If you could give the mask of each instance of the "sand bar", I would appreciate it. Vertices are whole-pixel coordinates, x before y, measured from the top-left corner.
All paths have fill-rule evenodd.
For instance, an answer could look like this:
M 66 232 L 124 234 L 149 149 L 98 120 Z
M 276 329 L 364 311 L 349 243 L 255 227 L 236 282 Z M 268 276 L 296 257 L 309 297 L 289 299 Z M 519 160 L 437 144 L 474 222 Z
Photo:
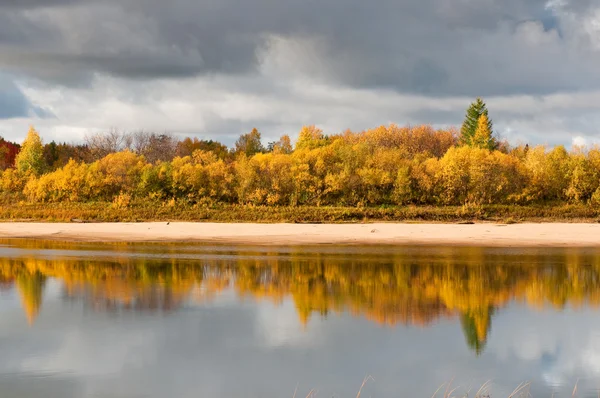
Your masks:
M 469 225 L 455 224 L 413 224 L 391 223 L 347 224 L 239 224 L 172 222 L 140 223 L 28 223 L 9 222 L 0 224 L 0 238 L 22 238 L 69 241 L 104 242 L 213 242 L 244 244 L 285 245 L 300 244 L 395 244 L 418 245 L 469 245 L 507 247 L 573 246 L 582 247 L 600 247 L 600 224 L 570 223 L 529 223 L 508 225 L 487 223 Z

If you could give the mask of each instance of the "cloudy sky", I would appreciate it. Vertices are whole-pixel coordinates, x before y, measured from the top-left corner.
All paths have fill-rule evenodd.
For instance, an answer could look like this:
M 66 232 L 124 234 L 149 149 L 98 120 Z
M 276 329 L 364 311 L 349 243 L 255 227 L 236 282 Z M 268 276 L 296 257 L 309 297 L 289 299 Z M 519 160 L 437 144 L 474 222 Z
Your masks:
M 266 141 L 287 134 L 295 136 L 303 124 L 315 124 L 331 134 L 349 128 L 356 130 L 389 123 L 406 124 L 460 125 L 467 104 L 477 95 L 485 98 L 498 133 L 513 143 L 579 144 L 600 141 L 600 0 L 124 0 L 0 0 L 0 136 L 20 141 L 33 123 L 47 140 L 80 140 L 86 133 L 110 128 L 164 131 L 220 140 L 230 145 L 238 135 L 258 126 Z

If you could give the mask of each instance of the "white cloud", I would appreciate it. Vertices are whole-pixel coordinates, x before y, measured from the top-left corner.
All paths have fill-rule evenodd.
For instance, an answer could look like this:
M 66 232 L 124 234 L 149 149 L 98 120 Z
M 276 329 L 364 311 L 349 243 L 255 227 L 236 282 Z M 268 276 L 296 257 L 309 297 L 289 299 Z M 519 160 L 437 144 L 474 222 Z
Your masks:
M 520 366 L 535 370 L 548 387 L 565 391 L 572 390 L 578 379 L 580 391 L 592 391 L 598 387 L 596 382 L 600 376 L 600 335 L 594 332 L 600 325 L 595 316 L 593 307 L 576 310 L 567 308 L 562 311 L 551 310 L 538 312 L 532 311 L 522 311 L 515 306 L 511 312 L 507 310 L 502 319 L 495 319 L 491 338 L 486 352 L 497 356 L 502 363 L 516 363 Z
M 34 124 L 47 142 L 53 140 L 62 141 L 81 140 L 87 132 L 106 130 L 113 127 L 125 130 L 139 129 L 165 131 L 216 139 L 232 144 L 238 135 L 256 126 L 262 131 L 264 139 L 275 139 L 284 134 L 296 135 L 303 124 L 316 124 L 329 133 L 337 133 L 349 128 L 357 130 L 390 123 L 405 124 L 432 123 L 437 126 L 459 125 L 471 99 L 467 97 L 432 98 L 418 95 L 400 94 L 392 90 L 362 89 L 311 82 L 303 78 L 275 80 L 264 74 L 251 77 L 201 77 L 184 80 L 162 80 L 151 83 L 130 81 L 99 75 L 90 90 L 19 83 L 23 91 L 34 103 L 43 103 L 57 117 L 42 119 L 22 118 L 0 121 L 0 135 L 18 141 L 23 139 L 30 124 Z M 583 136 L 587 142 L 595 142 L 600 132 L 600 91 L 568 94 L 554 94 L 542 96 L 500 96 L 486 99 L 497 131 L 512 142 L 546 143 L 550 144 L 579 142 Z M 255 84 L 264 84 L 265 92 L 257 92 Z
M 306 328 L 301 324 L 292 298 L 287 298 L 278 304 L 268 303 L 266 302 L 257 307 L 257 315 L 256 319 L 257 335 L 261 337 L 265 345 L 269 347 L 280 347 L 284 346 L 293 347 L 313 347 L 320 344 L 319 333 L 320 332 L 318 315 L 314 314 L 313 318 Z

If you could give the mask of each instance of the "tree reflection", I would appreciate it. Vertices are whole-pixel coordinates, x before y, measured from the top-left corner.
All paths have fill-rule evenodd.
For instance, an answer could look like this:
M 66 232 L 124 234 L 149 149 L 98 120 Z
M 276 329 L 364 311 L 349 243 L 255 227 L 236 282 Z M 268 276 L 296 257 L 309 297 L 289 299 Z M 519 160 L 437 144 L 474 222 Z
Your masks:
M 523 302 L 533 307 L 596 306 L 600 303 L 600 256 L 567 252 L 557 254 L 511 255 L 491 254 L 482 249 L 471 249 L 461 252 L 440 252 L 436 254 L 395 253 L 378 256 L 338 256 L 321 254 L 289 253 L 284 256 L 274 253 L 235 252 L 236 256 L 207 256 L 202 260 L 163 260 L 124 256 L 118 260 L 42 259 L 32 258 L 0 259 L 0 286 L 5 289 L 15 285 L 20 293 L 27 318 L 32 323 L 40 310 L 45 281 L 49 276 L 62 282 L 65 297 L 82 301 L 96 311 L 173 311 L 190 302 L 205 302 L 226 289 L 233 289 L 241 298 L 265 299 L 278 303 L 289 297 L 293 300 L 301 323 L 307 326 L 312 316 L 347 312 L 387 326 L 404 325 L 426 326 L 444 317 L 459 320 L 468 346 L 478 355 L 484 351 L 493 318 L 497 311 L 512 301 Z
M 487 309 L 481 310 L 470 311 L 460 314 L 460 321 L 467 344 L 471 350 L 475 352 L 479 356 L 483 351 L 486 345 L 491 326 L 491 318 L 494 311 L 494 307 L 488 307 Z
M 46 276 L 37 270 L 33 272 L 28 272 L 20 273 L 16 278 L 17 287 L 21 297 L 21 301 L 28 321 L 31 326 L 33 324 L 40 310 L 43 292 L 46 280 Z

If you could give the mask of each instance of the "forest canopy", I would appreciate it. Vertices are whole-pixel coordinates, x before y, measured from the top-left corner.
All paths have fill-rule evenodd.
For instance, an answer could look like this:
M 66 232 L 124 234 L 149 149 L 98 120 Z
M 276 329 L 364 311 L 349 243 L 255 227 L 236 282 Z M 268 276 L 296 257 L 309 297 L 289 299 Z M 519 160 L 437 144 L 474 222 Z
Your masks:
M 84 144 L 44 143 L 33 127 L 21 147 L 0 140 L 0 194 L 4 200 L 21 200 L 33 203 L 107 201 L 125 205 L 133 199 L 175 200 L 191 204 L 228 204 L 286 206 L 330 206 L 433 205 L 562 203 L 579 203 L 600 206 L 600 148 L 578 148 L 568 151 L 562 146 L 551 148 L 543 146 L 511 146 L 497 138 L 485 103 L 479 98 L 468 108 L 462 129 L 435 129 L 428 125 L 400 127 L 394 124 L 358 132 L 350 131 L 329 135 L 314 126 L 304 126 L 299 133 L 295 144 L 287 134 L 277 141 L 263 144 L 258 129 L 242 135 L 231 149 L 219 142 L 187 138 L 180 140 L 172 135 L 147 132 L 128 134 L 115 131 L 87 136 Z

